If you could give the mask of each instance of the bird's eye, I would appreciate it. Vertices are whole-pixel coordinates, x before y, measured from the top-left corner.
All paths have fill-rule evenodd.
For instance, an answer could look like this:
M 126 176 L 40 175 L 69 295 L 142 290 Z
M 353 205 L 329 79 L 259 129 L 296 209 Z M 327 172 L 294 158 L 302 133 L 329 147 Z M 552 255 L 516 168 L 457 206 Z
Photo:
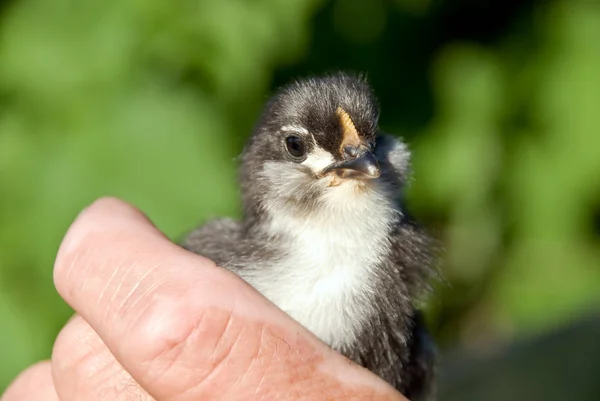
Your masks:
M 297 158 L 304 156 L 306 151 L 306 147 L 303 139 L 297 136 L 288 136 L 285 141 L 287 149 L 290 155 Z

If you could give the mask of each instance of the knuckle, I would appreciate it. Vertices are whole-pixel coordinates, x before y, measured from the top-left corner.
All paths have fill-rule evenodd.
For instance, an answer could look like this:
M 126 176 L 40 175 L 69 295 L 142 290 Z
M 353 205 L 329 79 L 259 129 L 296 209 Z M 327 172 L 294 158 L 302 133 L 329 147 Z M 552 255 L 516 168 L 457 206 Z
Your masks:
M 172 357 L 174 352 L 186 344 L 197 326 L 202 325 L 204 315 L 202 310 L 193 310 L 186 305 L 185 299 L 173 294 L 165 294 L 145 302 L 137 320 L 132 322 L 127 346 L 134 357 L 144 364 L 160 365 Z
M 58 336 L 53 349 L 52 358 L 52 367 L 57 393 L 62 397 L 70 399 L 153 400 L 118 363 L 100 339 L 83 318 L 76 316 L 62 329 Z
M 245 325 L 229 311 L 204 307 L 184 296 L 154 303 L 138 321 L 130 337 L 133 341 L 126 346 L 134 348 L 147 379 L 157 388 L 169 388 L 170 394 L 202 394 L 212 383 L 223 382 L 223 373 L 230 378 L 246 371 L 258 354 L 257 348 L 260 343 L 260 333 L 250 333 L 245 330 Z
M 60 332 L 55 341 L 52 352 L 52 362 L 53 374 L 59 381 L 63 378 L 82 377 L 86 377 L 93 376 L 99 369 L 98 355 L 101 342 L 93 338 L 94 332 L 80 316 L 74 316 Z

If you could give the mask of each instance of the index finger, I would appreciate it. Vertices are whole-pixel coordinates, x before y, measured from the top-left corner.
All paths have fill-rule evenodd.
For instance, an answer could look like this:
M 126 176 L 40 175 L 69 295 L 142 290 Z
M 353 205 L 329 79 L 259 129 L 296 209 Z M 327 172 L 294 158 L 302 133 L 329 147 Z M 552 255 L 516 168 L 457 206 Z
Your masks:
M 81 214 L 69 230 L 58 254 L 55 266 L 55 283 L 60 294 L 96 331 L 120 363 L 151 395 L 160 400 L 196 400 L 205 397 L 220 399 L 257 399 L 265 397 L 277 399 L 295 395 L 320 399 L 384 398 L 397 399 L 398 395 L 390 386 L 332 351 L 231 272 L 215 266 L 211 261 L 188 252 L 170 242 L 137 210 L 115 199 L 105 199 L 95 203 Z

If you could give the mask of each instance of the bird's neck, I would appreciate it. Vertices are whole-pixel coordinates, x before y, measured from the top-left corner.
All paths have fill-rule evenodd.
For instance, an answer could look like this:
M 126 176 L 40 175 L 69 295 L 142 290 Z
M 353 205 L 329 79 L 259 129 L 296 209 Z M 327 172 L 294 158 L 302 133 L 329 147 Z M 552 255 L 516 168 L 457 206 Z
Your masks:
M 399 212 L 390 201 L 380 199 L 375 193 L 371 198 L 345 199 L 345 203 L 331 204 L 300 216 L 284 211 L 273 210 L 260 222 L 260 230 L 275 241 L 279 250 L 277 258 L 268 261 L 264 267 L 269 272 L 267 280 L 264 275 L 248 278 L 251 284 L 282 309 L 331 346 L 340 349 L 353 341 L 374 312 L 370 297 L 376 290 L 378 270 L 389 252 L 389 235 L 399 216 Z

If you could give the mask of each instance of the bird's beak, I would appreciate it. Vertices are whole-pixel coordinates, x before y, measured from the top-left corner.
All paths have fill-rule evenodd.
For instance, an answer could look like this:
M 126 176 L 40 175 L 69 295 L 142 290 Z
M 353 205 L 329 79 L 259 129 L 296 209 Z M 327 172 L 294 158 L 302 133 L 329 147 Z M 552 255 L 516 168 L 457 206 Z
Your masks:
M 335 173 L 338 177 L 351 179 L 366 180 L 378 178 L 380 175 L 380 170 L 379 165 L 374 155 L 368 149 L 364 148 L 355 157 L 332 164 L 323 170 L 322 174 Z

